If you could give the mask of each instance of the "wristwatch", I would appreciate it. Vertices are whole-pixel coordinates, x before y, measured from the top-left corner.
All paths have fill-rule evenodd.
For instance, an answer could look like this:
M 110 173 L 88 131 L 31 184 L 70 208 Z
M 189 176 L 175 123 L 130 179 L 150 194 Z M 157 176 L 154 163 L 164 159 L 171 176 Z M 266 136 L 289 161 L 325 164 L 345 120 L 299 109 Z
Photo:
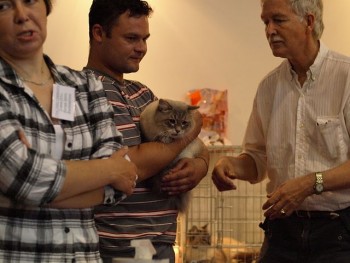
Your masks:
M 318 195 L 322 193 L 324 189 L 323 182 L 323 174 L 320 172 L 316 172 L 315 175 L 315 184 L 314 186 L 315 194 L 319 194 Z

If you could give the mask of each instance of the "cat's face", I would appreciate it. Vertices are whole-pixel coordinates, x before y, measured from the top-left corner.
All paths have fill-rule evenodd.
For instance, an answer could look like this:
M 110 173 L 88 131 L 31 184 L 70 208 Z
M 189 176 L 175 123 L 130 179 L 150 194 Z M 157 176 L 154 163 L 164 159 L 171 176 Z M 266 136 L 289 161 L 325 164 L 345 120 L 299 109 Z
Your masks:
M 207 228 L 208 226 L 209 225 L 205 225 L 203 226 L 198 228 L 197 226 L 192 226 L 192 228 L 188 231 L 187 236 L 187 241 L 188 245 L 190 245 L 194 247 L 196 246 L 211 245 L 211 236 Z
M 185 136 L 188 131 L 192 128 L 193 122 L 192 111 L 199 107 L 187 105 L 186 103 L 167 100 L 160 99 L 155 117 L 155 122 L 158 129 L 160 133 L 163 142 L 168 143 L 174 140 Z

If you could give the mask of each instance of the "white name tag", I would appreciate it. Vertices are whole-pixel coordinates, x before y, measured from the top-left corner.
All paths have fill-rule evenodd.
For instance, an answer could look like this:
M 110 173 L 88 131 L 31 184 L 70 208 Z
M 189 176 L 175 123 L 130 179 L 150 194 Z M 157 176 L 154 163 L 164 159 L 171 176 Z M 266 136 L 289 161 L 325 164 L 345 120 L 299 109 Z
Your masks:
M 71 87 L 59 85 L 60 84 L 54 84 L 53 87 L 52 109 L 52 117 L 62 120 L 74 121 L 75 103 L 75 89 Z

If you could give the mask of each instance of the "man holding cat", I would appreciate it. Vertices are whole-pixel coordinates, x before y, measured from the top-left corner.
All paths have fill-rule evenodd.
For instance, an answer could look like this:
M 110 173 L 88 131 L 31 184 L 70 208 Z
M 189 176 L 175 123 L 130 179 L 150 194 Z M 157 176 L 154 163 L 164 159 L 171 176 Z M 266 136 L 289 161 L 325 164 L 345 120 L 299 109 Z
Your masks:
M 266 220 L 261 226 L 265 231 L 265 239 L 261 253 L 260 262 L 269 262 L 348 263 L 350 258 L 350 132 L 350 58 L 328 49 L 320 40 L 324 27 L 322 19 L 323 5 L 321 0 L 261 0 L 262 11 L 261 16 L 269 44 L 274 56 L 286 58 L 280 65 L 263 79 L 257 91 L 243 144 L 243 154 L 237 157 L 224 157 L 217 162 L 212 178 L 218 189 L 223 191 L 236 188 L 231 179 L 245 180 L 254 183 L 262 181 L 266 175 L 269 180 L 267 200 L 263 207 Z
M 167 144 L 152 142 L 142 143 L 139 122 L 140 115 L 144 108 L 153 101 L 157 99 L 151 90 L 141 83 L 124 79 L 124 74 L 138 71 L 140 62 L 147 51 L 147 40 L 150 36 L 148 18 L 153 11 L 146 1 L 136 0 L 94 0 L 90 9 L 89 18 L 90 52 L 87 66 L 85 70 L 93 71 L 98 78 L 102 81 L 108 98 L 114 109 L 116 126 L 123 135 L 125 144 L 129 146 L 128 154 L 137 167 L 140 180 L 153 176 L 160 172 L 175 159 L 188 143 L 197 137 L 201 127 L 200 113 L 196 113 L 198 125 L 187 138 Z M 113 208 L 102 206 L 96 208 L 95 220 L 100 236 L 100 252 L 105 262 L 111 262 L 112 257 L 134 257 L 135 251 L 130 245 L 130 241 L 134 239 L 150 239 L 158 252 L 153 259 L 170 259 L 171 263 L 175 261 L 173 246 L 176 237 L 177 219 L 178 212 L 168 199 L 159 194 L 153 193 L 146 182 L 139 182 L 135 189 L 134 194 Z M 207 173 L 208 151 L 204 149 L 200 158 L 185 158 L 180 160 L 172 171 L 162 179 L 162 190 L 171 195 L 181 194 L 194 188 Z

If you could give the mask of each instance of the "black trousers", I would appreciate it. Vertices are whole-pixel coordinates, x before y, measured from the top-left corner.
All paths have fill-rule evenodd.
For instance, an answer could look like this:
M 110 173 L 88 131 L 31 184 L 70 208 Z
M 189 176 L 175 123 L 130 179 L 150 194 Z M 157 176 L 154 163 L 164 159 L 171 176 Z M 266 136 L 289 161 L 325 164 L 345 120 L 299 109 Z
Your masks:
M 261 251 L 259 263 L 350 263 L 350 209 L 348 208 L 334 213 L 318 212 L 302 212 L 298 214 L 295 213 L 289 217 L 283 219 L 269 220 L 267 218 L 261 226 L 265 233 L 265 239 Z

